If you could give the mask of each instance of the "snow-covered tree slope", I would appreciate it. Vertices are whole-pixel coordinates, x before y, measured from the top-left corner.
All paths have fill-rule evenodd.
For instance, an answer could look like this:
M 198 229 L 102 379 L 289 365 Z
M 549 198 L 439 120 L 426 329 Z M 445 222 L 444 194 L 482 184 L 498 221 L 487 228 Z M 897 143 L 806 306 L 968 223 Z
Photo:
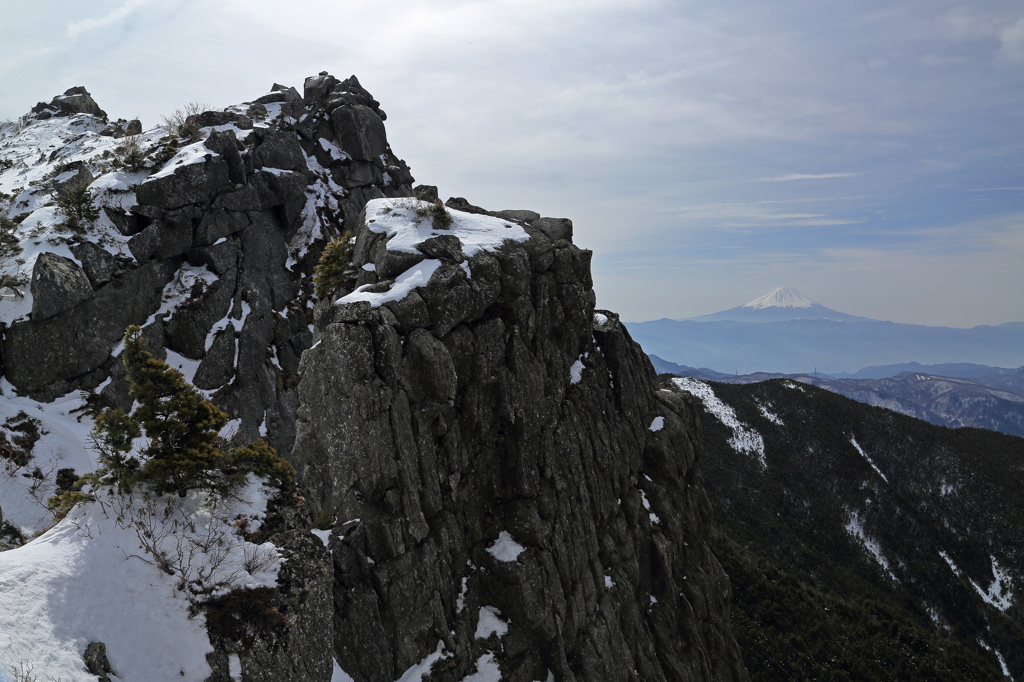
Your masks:
M 880 641 L 894 640 L 888 658 L 877 652 L 867 657 L 884 678 L 886 670 L 912 670 L 915 678 L 929 678 L 927 661 L 951 661 L 954 648 L 963 648 L 962 662 L 976 656 L 979 666 L 961 672 L 958 679 L 995 679 L 1006 669 L 1019 678 L 1024 672 L 1024 556 L 1019 519 L 1024 517 L 1024 439 L 979 429 L 946 429 L 786 379 L 741 385 L 675 379 L 675 388 L 692 394 L 702 405 L 706 456 L 702 469 L 720 527 L 743 551 L 854 607 L 869 599 L 886 606 L 888 613 L 868 608 L 853 625 L 864 630 L 892 628 Z M 789 659 L 797 671 L 808 660 L 839 676 L 841 666 L 808 634 L 838 622 L 798 624 L 787 632 L 778 620 L 799 613 L 810 592 L 804 591 L 774 617 L 752 600 L 742 606 L 753 620 L 747 641 L 776 636 L 790 637 Z M 774 679 L 765 658 L 746 658 L 754 677 Z M 904 647 L 909 640 L 891 636 L 900 627 L 932 637 Z M 740 431 L 762 443 L 762 449 L 752 452 L 736 439 Z M 741 572 L 747 581 L 764 574 L 763 568 Z M 771 657 L 770 647 L 752 646 L 759 656 Z M 753 585 L 733 585 L 742 594 Z

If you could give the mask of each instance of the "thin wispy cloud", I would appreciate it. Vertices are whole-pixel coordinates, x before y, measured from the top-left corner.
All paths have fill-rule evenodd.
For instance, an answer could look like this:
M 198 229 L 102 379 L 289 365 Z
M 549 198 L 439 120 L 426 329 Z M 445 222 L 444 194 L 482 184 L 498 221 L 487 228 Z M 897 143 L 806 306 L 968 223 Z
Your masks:
M 89 18 L 69 24 L 66 29 L 66 34 L 70 39 L 74 40 L 86 33 L 106 28 L 124 20 L 135 12 L 151 2 L 151 0 L 128 0 L 109 13 L 99 18 Z
M 861 174 L 857 173 L 841 173 L 821 173 L 817 174 L 795 173 L 757 179 L 756 182 L 783 182 L 805 180 L 827 179 L 855 177 Z

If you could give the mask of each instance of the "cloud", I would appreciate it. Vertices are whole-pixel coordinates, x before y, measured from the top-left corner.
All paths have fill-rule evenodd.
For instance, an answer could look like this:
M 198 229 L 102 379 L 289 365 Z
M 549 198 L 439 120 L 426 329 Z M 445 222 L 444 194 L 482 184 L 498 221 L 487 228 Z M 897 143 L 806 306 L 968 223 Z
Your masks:
M 854 177 L 860 175 L 859 173 L 832 173 L 810 174 L 793 173 L 779 176 L 760 178 L 755 181 L 760 182 L 782 182 L 815 179 L 824 179 Z
M 70 39 L 75 40 L 83 34 L 110 26 L 121 21 L 151 2 L 151 0 L 128 0 L 101 18 L 89 18 L 69 24 L 66 29 L 66 34 Z
M 1004 30 L 1001 35 L 1001 54 L 1012 61 L 1024 61 L 1024 18 Z

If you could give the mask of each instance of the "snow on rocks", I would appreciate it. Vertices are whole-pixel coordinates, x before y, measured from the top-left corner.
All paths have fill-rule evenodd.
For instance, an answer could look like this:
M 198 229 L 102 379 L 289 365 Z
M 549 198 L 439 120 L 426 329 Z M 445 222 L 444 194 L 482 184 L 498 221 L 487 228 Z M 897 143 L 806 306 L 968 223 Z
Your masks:
M 664 416 L 656 416 L 649 427 L 650 432 L 657 432 L 662 430 L 664 426 Z
M 475 639 L 486 639 L 493 635 L 497 635 L 499 638 L 507 634 L 509 626 L 508 623 L 501 619 L 501 611 L 495 607 L 491 606 L 482 606 L 479 610 L 478 622 L 475 634 Z
M 443 640 L 439 640 L 436 650 L 417 663 L 409 667 L 396 682 L 421 682 L 424 676 L 428 675 L 435 662 L 453 657 L 453 653 L 446 651 Z
M 516 561 L 519 556 L 526 549 L 516 542 L 508 532 L 503 530 L 499 534 L 497 540 L 485 550 L 497 560 L 503 562 L 511 562 Z
M 374 309 L 388 302 L 401 300 L 416 288 L 426 286 L 434 272 L 440 267 L 442 261 L 435 259 L 427 259 L 413 266 L 397 278 L 389 290 L 382 292 L 376 292 L 369 290 L 374 285 L 363 285 L 351 293 L 338 299 L 336 304 L 346 304 L 361 301 L 367 301 Z
M 1013 595 L 1009 573 L 999 565 L 995 557 L 990 556 L 993 574 L 993 581 L 987 590 L 981 588 L 973 579 L 968 579 L 972 586 L 985 602 L 1004 612 L 1012 606 L 1012 599 Z
M 452 224 L 447 229 L 436 229 L 429 217 L 417 213 L 431 210 L 434 204 L 414 199 L 375 199 L 366 204 L 366 224 L 372 232 L 387 234 L 387 250 L 418 254 L 420 244 L 432 237 L 454 235 L 461 241 L 463 254 L 470 258 L 482 251 L 496 251 L 505 241 L 524 242 L 530 237 L 523 228 L 506 220 L 490 216 L 463 212 L 453 209 L 446 209 L 452 217 Z
M 365 211 L 367 228 L 373 233 L 386 235 L 386 252 L 420 256 L 429 255 L 423 243 L 429 240 L 454 237 L 458 246 L 451 251 L 462 251 L 459 260 L 471 258 L 478 253 L 497 250 L 505 241 L 524 242 L 530 237 L 522 227 L 499 218 L 445 208 L 453 220 L 448 227 L 436 226 L 431 214 L 436 204 L 409 198 L 396 199 L 375 199 L 367 203 Z M 364 284 L 351 293 L 338 299 L 337 305 L 366 301 L 374 308 L 388 302 L 401 300 L 416 288 L 426 286 L 442 262 L 436 258 L 427 258 L 412 265 L 399 274 L 386 291 L 380 291 L 380 283 Z M 365 271 L 380 274 L 384 269 L 379 261 Z M 468 264 L 463 260 L 463 268 L 470 276 Z
M 570 384 L 573 385 L 580 383 L 582 377 L 582 373 L 584 369 L 584 365 L 582 361 L 582 355 L 570 367 Z
M 497 682 L 502 679 L 499 667 L 494 657 L 494 653 L 487 653 L 478 658 L 476 664 L 476 671 L 467 677 L 463 678 L 462 682 Z
M 17 419 L 19 415 L 38 422 L 40 436 L 31 449 L 32 457 L 25 466 L 19 466 L 9 459 L 0 459 L 0 505 L 6 519 L 28 538 L 52 522 L 52 516 L 44 501 L 56 492 L 52 474 L 62 468 L 75 468 L 78 472 L 91 471 L 94 467 L 94 459 L 88 441 L 92 426 L 91 420 L 81 415 L 86 403 L 82 392 L 74 391 L 48 404 L 43 404 L 16 394 L 13 386 L 5 379 L 0 379 L 0 415 L 4 420 Z M 45 474 L 42 480 L 24 475 L 37 467 Z M 8 439 L 13 438 L 14 433 L 7 433 Z
M 729 441 L 730 446 L 738 452 L 745 453 L 756 456 L 762 467 L 767 467 L 764 444 L 761 435 L 739 420 L 734 410 L 719 399 L 707 384 L 698 380 L 684 377 L 672 379 L 675 386 L 681 390 L 691 393 L 702 402 L 706 410 L 716 417 L 719 421 L 732 430 L 733 434 Z

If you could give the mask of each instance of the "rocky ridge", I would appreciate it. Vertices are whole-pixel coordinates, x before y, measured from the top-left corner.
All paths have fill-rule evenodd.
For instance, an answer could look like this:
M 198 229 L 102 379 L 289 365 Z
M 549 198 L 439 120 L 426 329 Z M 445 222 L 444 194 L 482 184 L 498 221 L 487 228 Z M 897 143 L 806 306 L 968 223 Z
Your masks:
M 709 548 L 710 509 L 696 464 L 702 450 L 693 402 L 658 386 L 651 364 L 612 312 L 595 310 L 588 252 L 572 244 L 572 222 L 525 211 L 488 211 L 457 198 L 447 201 L 450 226 L 439 218 L 436 188 L 412 188 L 413 177 L 387 145 L 381 108 L 353 77 L 342 82 L 325 73 L 306 80 L 303 94 L 282 85 L 250 103 L 196 115 L 197 139 L 175 147 L 160 130 L 143 133 L 153 164 L 142 172 L 117 171 L 103 162 L 128 132 L 89 107 L 85 90 L 70 92 L 78 109 L 67 111 L 55 100 L 22 130 L 75 131 L 41 164 L 29 153 L 0 174 L 25 251 L 26 296 L 7 317 L 2 354 L 5 378 L 16 392 L 42 402 L 83 390 L 102 403 L 127 406 L 130 400 L 117 353 L 125 325 L 140 324 L 151 351 L 179 368 L 232 417 L 233 436 L 245 441 L 263 435 L 297 467 L 306 504 L 265 524 L 287 560 L 278 584 L 288 631 L 241 641 L 215 636 L 210 680 L 227 679 L 237 658 L 243 679 L 331 679 L 331 660 L 355 680 L 395 680 L 419 664 L 433 681 L 499 671 L 503 679 L 746 679 L 729 625 L 729 582 Z M 311 273 L 326 242 L 348 230 L 355 232 L 356 291 L 313 304 Z M 86 181 L 105 206 L 95 229 L 79 236 L 62 233 L 52 206 L 60 182 Z M 315 515 L 330 554 L 307 529 Z M 15 186 L 11 172 L 38 177 L 36 184 Z M 116 642 L 104 643 L 116 663 Z

